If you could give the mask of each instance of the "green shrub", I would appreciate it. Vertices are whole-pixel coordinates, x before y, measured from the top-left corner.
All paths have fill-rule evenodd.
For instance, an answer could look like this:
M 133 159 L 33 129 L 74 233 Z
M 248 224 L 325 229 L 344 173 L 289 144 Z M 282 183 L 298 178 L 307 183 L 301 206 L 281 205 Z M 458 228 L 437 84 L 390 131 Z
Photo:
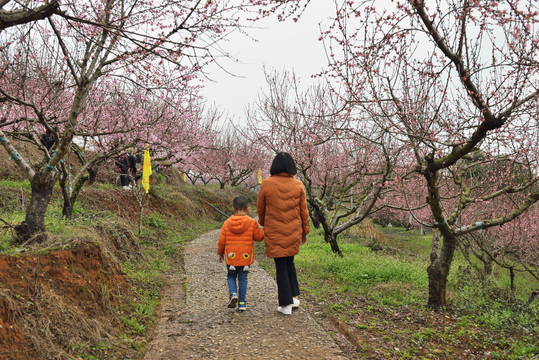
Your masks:
M 465 266 L 460 266 L 454 271 L 452 285 L 455 292 L 451 299 L 451 307 L 454 312 L 462 316 L 473 317 L 477 323 L 485 325 L 494 329 L 501 329 L 509 327 L 526 329 L 537 332 L 539 328 L 539 301 L 529 303 L 526 296 L 537 283 L 530 280 L 528 285 L 521 284 L 522 292 L 512 293 L 506 285 L 496 277 L 482 278 L 476 273 Z
M 7 253 L 11 252 L 12 248 L 12 241 L 10 238 L 6 237 L 0 237 L 0 253 Z
M 146 219 L 146 223 L 150 226 L 157 229 L 166 229 L 167 227 L 160 214 L 156 213 L 151 213 Z

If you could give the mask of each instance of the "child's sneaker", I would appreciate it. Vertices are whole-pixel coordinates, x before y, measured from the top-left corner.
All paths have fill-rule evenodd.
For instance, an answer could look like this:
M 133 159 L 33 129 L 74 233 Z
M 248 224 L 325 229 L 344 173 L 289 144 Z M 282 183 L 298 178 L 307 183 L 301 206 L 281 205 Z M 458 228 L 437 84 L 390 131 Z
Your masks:
M 238 297 L 236 293 L 234 293 L 230 295 L 230 298 L 228 304 L 228 308 L 235 308 L 238 302 Z
M 246 303 L 244 301 L 240 301 L 242 302 L 239 302 L 238 311 L 245 311 L 246 309 Z

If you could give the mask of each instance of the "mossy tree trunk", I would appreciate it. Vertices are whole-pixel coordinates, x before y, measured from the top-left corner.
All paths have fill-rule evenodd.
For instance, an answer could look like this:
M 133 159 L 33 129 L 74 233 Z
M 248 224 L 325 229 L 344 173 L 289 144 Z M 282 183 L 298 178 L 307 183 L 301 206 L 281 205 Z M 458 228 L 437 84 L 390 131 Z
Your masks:
M 67 177 L 60 180 L 60 185 L 62 189 L 63 200 L 62 216 L 67 219 L 71 219 L 73 214 L 74 205 L 82 188 L 84 184 L 89 178 L 89 176 L 83 176 L 78 179 L 72 189 Z
M 42 242 L 47 238 L 39 235 L 45 233 L 45 217 L 47 209 L 53 194 L 53 188 L 56 181 L 56 177 L 45 173 L 36 173 L 31 182 L 31 187 L 32 191 L 29 205 L 26 211 L 25 221 L 15 227 L 18 242 L 21 243 L 33 238 L 34 242 Z

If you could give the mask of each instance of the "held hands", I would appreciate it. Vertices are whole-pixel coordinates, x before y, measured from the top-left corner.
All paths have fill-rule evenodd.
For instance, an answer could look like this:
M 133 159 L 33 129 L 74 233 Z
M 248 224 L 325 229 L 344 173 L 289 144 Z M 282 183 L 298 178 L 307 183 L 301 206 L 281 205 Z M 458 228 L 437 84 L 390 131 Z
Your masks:
M 307 235 L 303 234 L 302 233 L 301 245 L 305 244 L 307 240 Z

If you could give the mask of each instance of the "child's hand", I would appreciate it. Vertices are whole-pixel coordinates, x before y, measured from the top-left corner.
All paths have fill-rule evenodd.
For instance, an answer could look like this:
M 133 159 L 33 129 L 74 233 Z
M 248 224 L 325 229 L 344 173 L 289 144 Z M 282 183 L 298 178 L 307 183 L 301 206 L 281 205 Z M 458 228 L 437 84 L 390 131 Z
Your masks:
M 224 255 L 220 254 L 222 255 L 219 255 L 219 262 L 223 262 L 224 258 Z

